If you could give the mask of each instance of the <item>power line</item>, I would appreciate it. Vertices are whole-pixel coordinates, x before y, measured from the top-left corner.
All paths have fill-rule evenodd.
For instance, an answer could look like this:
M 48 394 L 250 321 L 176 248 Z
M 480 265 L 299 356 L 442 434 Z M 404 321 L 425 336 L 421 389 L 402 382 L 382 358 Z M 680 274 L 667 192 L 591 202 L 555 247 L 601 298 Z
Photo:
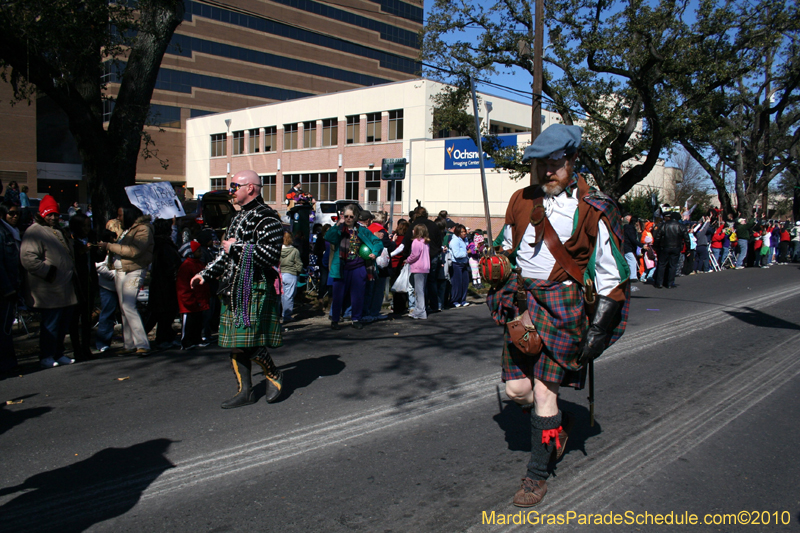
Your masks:
M 565 109 L 571 113 L 616 127 L 617 125 L 607 120 L 593 116 L 582 110 L 571 108 L 557 102 L 552 98 L 543 93 L 540 97 L 552 104 L 558 109 Z M 519 89 L 499 84 L 485 79 L 475 78 L 475 82 L 479 83 L 522 96 L 533 99 L 533 91 L 529 92 Z M 464 75 L 464 72 L 457 72 L 452 70 L 422 62 L 423 67 L 440 71 L 450 75 L 457 76 Z

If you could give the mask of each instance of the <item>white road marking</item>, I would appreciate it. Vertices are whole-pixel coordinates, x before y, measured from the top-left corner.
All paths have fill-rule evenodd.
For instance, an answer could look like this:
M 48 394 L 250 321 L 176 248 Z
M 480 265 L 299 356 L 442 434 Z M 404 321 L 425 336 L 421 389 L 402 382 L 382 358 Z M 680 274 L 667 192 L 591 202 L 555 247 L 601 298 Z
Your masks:
M 497 373 L 492 373 L 398 406 L 381 406 L 277 435 L 241 444 L 178 462 L 176 466 L 164 472 L 143 491 L 140 500 L 147 501 L 246 470 L 259 468 L 300 455 L 431 416 L 448 412 L 496 395 Z M 607 477 L 613 471 L 618 478 L 615 484 L 641 470 L 642 465 L 675 458 L 688 448 L 674 449 L 678 439 L 682 444 L 685 429 L 703 418 L 706 435 L 694 442 L 696 446 L 732 420 L 760 401 L 772 391 L 800 372 L 800 361 L 790 362 L 797 354 L 793 352 L 790 356 L 763 360 L 735 374 L 747 372 L 752 383 L 754 371 L 765 377 L 765 386 L 748 394 L 742 394 L 740 383 L 730 373 L 696 394 L 709 394 L 697 407 L 670 414 L 676 420 L 662 424 L 594 453 L 592 457 L 601 457 L 566 484 L 558 487 L 558 495 L 545 503 L 541 510 L 554 508 L 561 502 L 570 499 L 584 502 L 612 487 L 598 488 L 593 480 Z M 660 343 L 720 324 L 735 318 L 724 311 L 772 305 L 800 294 L 800 288 L 784 289 L 732 304 L 711 312 L 705 310 L 668 323 L 663 323 L 621 339 L 597 364 L 638 353 L 643 345 Z M 126 486 L 136 487 L 153 475 L 144 473 L 98 484 L 68 495 L 41 499 L 3 514 L 7 521 L 57 505 L 60 509 L 56 522 L 72 516 L 70 502 L 81 502 L 74 512 L 87 512 L 87 500 L 94 506 L 104 506 Z M 666 432 L 663 427 L 680 428 Z M 0 502 L 14 499 L 6 496 Z M 716 417 L 710 414 L 720 409 Z

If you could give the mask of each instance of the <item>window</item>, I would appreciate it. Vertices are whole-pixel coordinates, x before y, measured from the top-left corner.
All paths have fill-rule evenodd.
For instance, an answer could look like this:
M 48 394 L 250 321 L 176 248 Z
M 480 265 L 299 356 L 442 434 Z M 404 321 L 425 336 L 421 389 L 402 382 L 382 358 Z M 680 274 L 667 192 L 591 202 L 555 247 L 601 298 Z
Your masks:
M 381 185 L 380 170 L 372 170 L 366 172 L 366 176 L 364 200 L 365 208 L 369 210 L 376 210 L 381 208 Z
M 347 138 L 346 143 L 351 144 L 358 143 L 360 138 L 360 120 L 359 116 L 346 116 L 347 126 Z
M 284 174 L 283 187 L 283 194 L 282 199 L 285 199 L 289 191 L 298 180 L 299 176 L 298 175 Z
M 489 129 L 489 133 L 492 135 L 498 135 L 500 131 L 499 130 L 499 126 L 495 124 L 491 124 Z
M 366 115 L 366 142 L 377 142 L 381 141 L 381 113 L 371 113 Z
M 284 150 L 290 150 L 298 148 L 298 123 L 292 124 L 284 124 Z
M 389 125 L 388 140 L 398 140 L 403 139 L 403 109 L 397 110 L 389 111 Z
M 214 111 L 202 110 L 194 109 L 190 109 L 190 118 L 193 118 L 207 115 L 217 113 Z
M 331 201 L 337 199 L 337 172 L 330 172 L 328 173 L 308 173 L 302 174 L 284 175 L 284 196 L 294 184 L 300 182 L 304 191 L 311 194 L 316 200 L 323 201 Z
M 366 181 L 365 188 L 369 189 L 370 188 L 380 188 L 381 184 L 380 170 L 371 170 L 366 172 Z
M 329 119 L 324 119 L 322 122 L 322 146 L 338 146 L 338 119 L 334 118 Z
M 319 173 L 319 194 L 315 197 L 322 201 L 331 201 L 337 199 L 337 172 L 330 172 L 328 173 Z
M 232 155 L 240 155 L 244 154 L 245 143 L 244 134 L 244 130 L 239 131 L 233 131 L 233 142 Z
M 304 128 L 304 148 L 311 148 L 316 147 L 316 121 L 303 122 Z
M 350 171 L 345 173 L 345 199 L 359 201 L 359 171 Z
M 181 128 L 181 109 L 178 107 L 154 104 L 150 105 L 148 120 L 147 125 L 158 126 L 164 128 Z
M 271 152 L 276 151 L 276 139 L 277 135 L 276 130 L 276 126 L 265 127 L 265 145 L 264 152 Z
M 277 203 L 277 196 L 276 198 L 277 191 L 277 183 L 275 175 L 265 175 L 261 176 L 262 188 L 262 197 L 266 203 Z
M 228 188 L 227 183 L 227 179 L 228 178 L 224 177 L 219 178 L 210 178 L 210 191 L 221 190 L 225 190 Z
M 249 140 L 248 153 L 256 153 L 260 151 L 259 138 L 259 129 L 250 129 L 249 132 Z
M 226 133 L 220 134 L 211 134 L 211 157 L 221 157 L 226 156 Z
M 115 109 L 115 104 L 114 100 L 106 99 L 103 102 L 103 122 L 109 122 L 113 113 L 114 107 Z

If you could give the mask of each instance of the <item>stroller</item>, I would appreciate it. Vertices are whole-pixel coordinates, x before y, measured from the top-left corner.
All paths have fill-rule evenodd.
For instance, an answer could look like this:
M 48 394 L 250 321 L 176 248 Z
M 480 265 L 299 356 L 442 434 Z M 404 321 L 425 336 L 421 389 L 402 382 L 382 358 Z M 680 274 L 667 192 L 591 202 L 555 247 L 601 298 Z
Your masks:
M 298 281 L 298 287 L 305 286 L 306 293 L 314 293 L 316 296 L 319 292 L 320 278 L 320 269 L 317 263 L 317 256 L 314 254 L 309 254 L 309 264 L 300 275 Z

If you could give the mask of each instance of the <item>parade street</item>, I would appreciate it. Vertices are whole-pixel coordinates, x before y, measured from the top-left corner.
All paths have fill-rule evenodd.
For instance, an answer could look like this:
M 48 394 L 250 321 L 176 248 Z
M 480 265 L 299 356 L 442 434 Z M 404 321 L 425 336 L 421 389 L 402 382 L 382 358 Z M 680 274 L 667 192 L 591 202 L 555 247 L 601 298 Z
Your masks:
M 514 525 L 512 498 L 525 474 L 530 448 L 530 422 L 517 405 L 507 401 L 499 378 L 502 329 L 494 324 L 485 305 L 449 310 L 415 322 L 407 318 L 334 331 L 322 324 L 292 325 L 273 357 L 285 374 L 286 391 L 278 403 L 267 405 L 262 375 L 253 373 L 259 401 L 251 406 L 223 411 L 218 405 L 236 391 L 226 351 L 215 346 L 189 352 L 163 351 L 146 358 L 116 356 L 0 380 L 0 401 L 15 401 L 0 408 L 0 450 L 3 468 L 0 484 L 0 528 L 4 531 L 508 531 L 797 531 L 800 523 L 800 448 L 800 306 L 800 272 L 795 264 L 681 277 L 673 291 L 636 283 L 628 329 L 620 341 L 596 361 L 596 424 L 590 428 L 587 392 L 562 389 L 560 406 L 579 420 L 548 484 L 548 494 L 535 513 L 621 515 L 736 515 L 746 510 L 749 525 L 579 525 L 576 518 L 564 525 Z

